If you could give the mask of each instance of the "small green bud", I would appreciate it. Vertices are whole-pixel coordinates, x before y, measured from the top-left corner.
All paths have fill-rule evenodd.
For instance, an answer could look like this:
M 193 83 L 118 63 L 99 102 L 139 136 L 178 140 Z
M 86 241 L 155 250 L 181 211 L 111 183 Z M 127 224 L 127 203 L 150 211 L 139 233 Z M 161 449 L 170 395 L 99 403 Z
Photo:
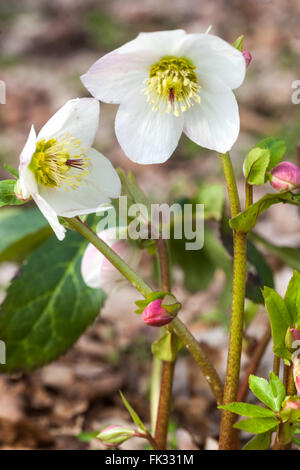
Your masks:
M 134 436 L 135 436 L 135 431 L 121 426 L 115 425 L 109 425 L 100 432 L 97 436 L 98 439 L 108 447 L 116 447 Z

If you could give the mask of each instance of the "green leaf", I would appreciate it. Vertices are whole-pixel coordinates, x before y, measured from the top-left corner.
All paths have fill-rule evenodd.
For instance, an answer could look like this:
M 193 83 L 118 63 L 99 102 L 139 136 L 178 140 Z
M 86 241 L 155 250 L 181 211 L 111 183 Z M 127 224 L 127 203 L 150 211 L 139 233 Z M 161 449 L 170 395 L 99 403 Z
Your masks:
M 154 356 L 163 361 L 171 362 L 175 361 L 176 358 L 179 352 L 183 347 L 184 345 L 178 337 L 178 336 L 173 333 L 167 331 L 165 335 L 160 338 L 153 343 L 151 349 Z
M 259 434 L 251 439 L 243 448 L 242 450 L 266 450 L 269 448 L 271 441 L 271 437 L 272 433 L 271 431 L 267 431 L 267 432 Z
M 3 165 L 6 170 L 13 176 L 17 179 L 19 178 L 19 173 L 16 169 L 9 165 L 5 163 L 3 164 L 5 165 Z
M 273 429 L 278 426 L 279 423 L 276 418 L 249 418 L 239 422 L 234 425 L 234 428 L 246 431 L 250 433 L 257 434 L 265 433 L 265 432 L 270 430 Z
M 14 189 L 16 181 L 14 180 L 3 180 L 1 181 L 0 182 L 0 207 L 2 207 L 6 205 L 20 205 L 24 204 L 24 201 L 19 200 L 15 195 Z
M 223 214 L 225 199 L 225 193 L 223 185 L 219 184 L 206 184 L 201 186 L 199 190 L 195 199 L 195 203 L 204 204 L 205 219 L 213 218 L 218 221 L 221 220 Z
M 244 232 L 250 231 L 255 225 L 259 216 L 260 215 L 271 206 L 278 203 L 284 203 L 288 202 L 296 205 L 300 205 L 300 194 L 294 194 L 287 191 L 287 192 L 268 194 L 263 197 L 258 201 L 252 205 L 244 212 L 239 213 L 238 215 L 230 220 L 230 224 L 231 228 Z
M 300 273 L 295 270 L 291 279 L 288 285 L 284 300 L 286 305 L 294 324 L 300 322 Z
M 291 357 L 286 347 L 285 340 L 286 335 L 288 327 L 293 325 L 293 319 L 290 314 L 282 297 L 272 289 L 267 287 L 265 287 L 263 291 L 263 295 L 265 300 L 265 304 L 270 320 L 272 332 L 273 344 L 273 349 L 275 353 L 280 357 L 288 359 Z
M 277 411 L 276 406 L 273 395 L 272 388 L 268 381 L 260 377 L 254 376 L 255 375 L 250 375 L 249 380 L 249 388 L 258 399 L 265 404 L 274 411 Z
M 224 409 L 232 412 L 239 415 L 247 417 L 274 417 L 274 413 L 272 410 L 255 405 L 246 403 L 238 402 L 234 402 L 226 405 L 219 406 L 220 409 Z
M 126 408 L 130 414 L 133 421 L 139 430 L 140 430 L 145 433 L 147 432 L 147 430 L 141 419 L 128 402 L 122 392 L 120 390 L 120 394 L 123 402 Z
M 250 185 L 263 185 L 266 180 L 266 173 L 270 160 L 270 152 L 268 149 L 254 148 L 248 154 L 245 159 L 243 167 L 244 175 Z
M 259 142 L 256 146 L 257 148 L 264 149 L 268 149 L 270 153 L 270 162 L 268 168 L 268 170 L 270 170 L 276 166 L 281 160 L 286 151 L 286 146 L 285 142 L 276 138 L 272 137 L 267 137 Z
M 11 208 L 7 209 L 1 209 L 0 214 L 0 262 L 7 261 L 17 261 L 22 260 L 32 251 L 53 234 L 53 232 L 47 221 L 43 216 L 38 209 L 32 209 Z
M 87 243 L 80 235 L 70 231 L 63 243 L 53 237 L 33 252 L 21 270 L 19 277 L 12 281 L 3 304 L 0 319 L 0 337 L 6 342 L 7 364 L 0 367 L 0 371 L 30 370 L 48 363 L 56 359 L 67 351 L 97 316 L 105 298 L 103 291 L 87 287 L 81 277 L 81 259 Z
M 281 408 L 282 403 L 285 399 L 286 394 L 284 385 L 283 384 L 279 378 L 272 372 L 270 372 L 270 383 L 274 399 L 276 409 L 277 413 Z

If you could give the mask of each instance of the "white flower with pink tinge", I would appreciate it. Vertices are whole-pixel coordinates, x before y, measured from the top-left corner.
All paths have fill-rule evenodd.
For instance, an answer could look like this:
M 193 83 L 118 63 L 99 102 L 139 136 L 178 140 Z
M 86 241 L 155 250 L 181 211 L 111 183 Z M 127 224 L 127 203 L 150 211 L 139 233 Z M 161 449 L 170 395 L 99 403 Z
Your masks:
M 59 223 L 58 216 L 70 217 L 92 213 L 104 209 L 110 202 L 111 198 L 119 197 L 121 190 L 120 180 L 115 170 L 109 160 L 91 146 L 94 140 L 98 128 L 100 107 L 98 101 L 92 98 L 78 98 L 69 101 L 47 122 L 37 135 L 32 125 L 29 136 L 20 156 L 19 175 L 16 194 L 19 198 L 24 200 L 32 198 L 48 221 L 60 241 L 64 238 L 66 229 Z
M 108 293 L 118 287 L 122 286 L 127 281 L 124 277 L 107 259 L 102 253 L 98 251 L 94 245 L 89 244 L 86 249 L 82 259 L 81 267 L 81 271 L 83 279 L 88 286 L 92 288 L 101 288 Z M 98 233 L 98 237 L 104 241 L 134 270 L 138 267 L 141 257 L 140 250 L 133 245 L 129 244 L 125 238 L 127 233 L 127 227 L 114 228 L 114 227 L 102 231 Z
M 245 59 L 240 51 L 218 37 L 210 34 L 186 34 L 184 30 L 175 30 L 149 33 L 140 33 L 137 38 L 99 59 L 81 79 L 86 87 L 94 97 L 104 102 L 120 104 L 115 123 L 116 136 L 125 153 L 132 161 L 142 164 L 163 163 L 172 155 L 183 132 L 200 146 L 223 153 L 231 149 L 238 136 L 240 127 L 238 106 L 232 90 L 240 86 L 244 80 L 246 67 Z

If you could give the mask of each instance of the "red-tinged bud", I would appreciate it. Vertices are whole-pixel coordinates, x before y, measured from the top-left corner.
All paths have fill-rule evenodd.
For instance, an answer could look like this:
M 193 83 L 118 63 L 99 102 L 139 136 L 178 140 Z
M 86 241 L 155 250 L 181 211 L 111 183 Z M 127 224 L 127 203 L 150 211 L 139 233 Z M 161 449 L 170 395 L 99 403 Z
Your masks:
M 294 382 L 298 393 L 300 394 L 300 360 L 297 356 L 293 361 L 293 368 Z
M 247 68 L 252 60 L 252 56 L 251 53 L 245 50 L 243 50 L 242 53 L 245 59 L 246 64 Z
M 290 162 L 281 162 L 271 171 L 271 175 L 270 182 L 273 188 L 280 191 L 291 190 L 295 189 L 300 186 L 300 169 L 294 164 Z
M 294 342 L 299 341 L 300 341 L 300 331 L 296 328 L 289 327 L 286 334 L 285 338 L 285 342 L 286 346 L 291 352 L 298 348 L 298 344 Z
M 151 326 L 158 327 L 164 326 L 172 321 L 174 317 L 164 308 L 162 307 L 163 299 L 156 299 L 147 305 L 143 312 L 142 316 L 144 323 Z
M 300 331 L 298 329 L 294 328 L 290 328 L 290 332 L 291 332 L 295 341 L 300 341 Z
M 100 441 L 108 447 L 116 447 L 134 436 L 135 436 L 135 431 L 121 426 L 115 425 L 109 425 L 100 432 L 97 437 Z
M 285 409 L 300 410 L 300 400 L 294 399 L 289 399 L 284 405 L 284 407 Z
M 285 400 L 282 405 L 282 407 L 280 411 L 280 417 L 283 422 L 288 422 L 292 423 L 298 421 L 300 416 L 300 399 L 296 396 L 290 396 L 285 399 Z

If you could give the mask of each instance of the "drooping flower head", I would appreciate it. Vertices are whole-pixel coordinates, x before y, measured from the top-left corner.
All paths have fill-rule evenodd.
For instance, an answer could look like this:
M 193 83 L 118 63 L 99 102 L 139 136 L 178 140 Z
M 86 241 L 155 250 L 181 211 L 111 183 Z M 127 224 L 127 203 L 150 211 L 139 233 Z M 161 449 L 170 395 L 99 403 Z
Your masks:
M 123 275 L 96 249 L 94 245 L 89 244 L 86 249 L 82 259 L 81 270 L 82 276 L 86 284 L 92 288 L 102 288 L 105 292 L 110 292 L 116 288 L 127 282 L 126 281 Z M 139 249 L 133 245 L 129 245 L 128 241 L 124 239 L 127 232 L 127 227 L 114 227 L 102 231 L 98 233 L 98 236 L 110 246 L 132 269 L 136 269 L 138 267 L 141 257 Z
M 201 146 L 224 153 L 232 147 L 239 133 L 239 116 L 237 103 L 232 90 L 240 86 L 244 79 L 246 64 L 242 53 L 218 37 L 208 34 L 187 34 L 182 30 L 148 33 L 141 33 L 137 38 L 98 60 L 82 78 L 83 83 L 94 97 L 105 102 L 120 104 L 115 123 L 115 131 L 120 144 L 127 156 L 133 161 L 144 164 L 161 163 L 167 160 L 174 151 L 183 132 L 192 140 Z
M 20 178 L 17 187 L 17 197 L 25 200 L 32 197 L 60 240 L 65 237 L 65 228 L 60 224 L 57 216 L 71 217 L 95 212 L 110 202 L 110 198 L 115 198 L 120 195 L 121 187 L 119 177 L 108 159 L 91 147 L 95 137 L 99 122 L 99 103 L 93 98 L 71 99 L 46 123 L 37 136 L 32 125 L 28 139 L 20 156 L 19 170 Z

